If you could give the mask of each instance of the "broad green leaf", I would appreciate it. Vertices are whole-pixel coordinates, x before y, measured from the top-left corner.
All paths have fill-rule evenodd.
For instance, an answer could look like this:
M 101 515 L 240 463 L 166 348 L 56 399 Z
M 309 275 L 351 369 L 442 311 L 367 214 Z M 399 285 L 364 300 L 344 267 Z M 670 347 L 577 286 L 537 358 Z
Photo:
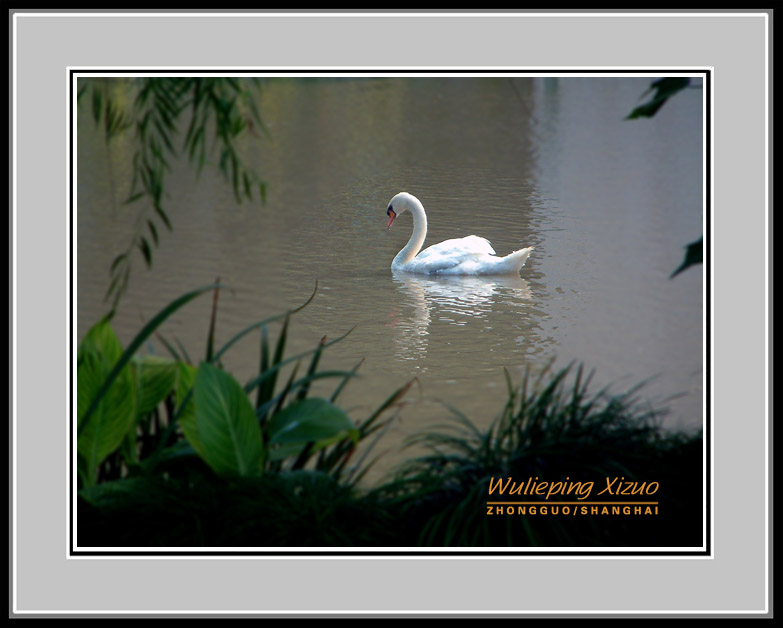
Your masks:
M 119 357 L 108 375 L 102 383 L 100 388 L 90 403 L 84 414 L 79 413 L 78 437 L 81 438 L 82 434 L 91 421 L 94 411 L 115 380 L 125 369 L 127 364 L 145 340 L 172 314 L 191 300 L 206 290 L 215 288 L 211 286 L 192 291 L 183 295 L 171 303 L 157 314 L 137 335 L 126 349 Z M 81 348 L 78 355 L 81 356 Z M 104 319 L 102 323 L 108 320 Z
M 133 382 L 130 369 L 126 366 L 118 372 L 111 385 L 104 391 L 105 383 L 123 352 L 122 348 L 107 319 L 103 319 L 87 333 L 78 350 L 77 383 L 77 421 L 79 432 L 76 449 L 85 462 L 84 474 L 87 485 L 95 482 L 98 467 L 106 457 L 119 447 L 125 436 L 134 425 L 136 413 Z M 84 417 L 91 408 L 90 422 L 83 426 Z M 95 405 L 95 400 L 103 390 L 100 400 Z
M 137 423 L 133 426 L 132 426 L 126 434 L 118 450 L 123 458 L 126 464 L 130 466 L 138 464 L 138 447 L 137 430 L 134 428 Z
M 357 428 L 344 411 L 324 398 L 308 398 L 291 404 L 271 418 L 268 429 L 270 447 L 278 446 L 283 448 L 273 454 L 278 460 L 281 452 L 288 452 L 290 445 L 299 444 L 299 449 L 309 442 L 314 442 L 314 451 L 344 438 L 348 437 L 357 442 L 359 435 Z
M 87 462 L 81 455 L 77 455 L 77 472 L 83 486 L 89 486 L 91 483 L 89 479 L 87 468 Z
M 263 461 L 263 447 L 260 428 L 257 422 L 255 413 L 249 399 L 239 383 L 230 375 L 207 363 L 202 363 L 197 372 L 194 389 L 195 421 L 205 460 L 218 475 L 234 475 L 247 476 L 257 473 L 261 470 Z
M 307 443 L 299 442 L 280 444 L 271 446 L 268 453 L 268 458 L 271 463 L 289 458 L 296 458 L 302 451 Z
M 122 354 L 122 348 L 110 324 L 108 316 L 104 318 L 92 327 L 83 338 L 78 348 L 77 355 L 77 359 L 81 360 L 85 353 L 99 354 L 102 360 L 112 365 Z
M 140 356 L 136 355 L 130 363 L 135 386 L 137 414 L 139 416 L 149 413 L 157 407 L 168 395 L 174 387 L 177 373 L 177 363 L 169 359 L 151 355 Z
M 187 440 L 200 456 L 206 460 L 206 456 L 203 448 L 196 423 L 194 397 L 192 391 L 196 379 L 197 369 L 189 364 L 180 363 L 177 372 L 176 396 L 177 410 L 179 414 L 178 422 Z M 184 408 L 180 407 L 184 404 Z

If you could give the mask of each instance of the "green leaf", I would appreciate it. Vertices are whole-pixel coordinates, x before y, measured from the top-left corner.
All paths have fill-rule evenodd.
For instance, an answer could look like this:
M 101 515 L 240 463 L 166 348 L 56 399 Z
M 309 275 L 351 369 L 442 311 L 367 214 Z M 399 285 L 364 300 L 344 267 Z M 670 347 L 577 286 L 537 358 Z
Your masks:
M 359 437 L 363 438 L 383 427 L 376 422 L 383 413 L 401 400 L 417 380 L 414 378 L 406 384 L 398 389 L 377 408 L 377 410 L 362 422 L 358 426 Z M 340 443 L 334 448 L 318 463 L 318 470 L 332 471 L 337 464 L 337 474 L 341 473 L 344 466 L 347 461 L 347 455 L 349 451 L 353 446 L 349 443 Z M 361 362 L 354 368 L 354 372 L 361 363 Z
M 206 362 L 213 362 L 214 346 L 214 338 L 216 322 L 218 300 L 219 294 L 219 290 L 218 286 L 220 279 L 216 278 L 216 286 L 213 295 L 213 300 L 211 312 L 207 343 Z
M 155 245 L 157 246 L 159 242 L 158 236 L 157 229 L 152 221 L 148 220 L 147 219 L 147 224 L 154 241 Z
M 268 329 L 266 325 L 261 325 L 261 340 L 259 373 L 265 373 L 268 368 L 269 359 L 268 336 Z M 264 399 L 264 387 L 259 385 L 257 389 L 256 406 L 257 411 L 265 402 L 269 401 Z
M 119 447 L 125 436 L 135 423 L 136 410 L 134 400 L 132 376 L 128 367 L 121 368 L 115 376 L 112 386 L 99 396 L 106 381 L 123 353 L 121 345 L 107 319 L 103 319 L 90 330 L 83 340 L 78 350 L 77 367 L 77 424 L 79 428 L 77 451 L 84 461 L 84 480 L 88 486 L 97 480 L 97 470 L 105 458 Z M 85 420 L 89 413 L 89 424 Z
M 267 324 L 288 316 L 302 310 L 314 299 L 318 285 L 316 280 L 315 288 L 313 292 L 306 302 L 299 306 L 285 313 L 276 315 L 253 324 L 245 328 L 230 339 L 214 356 L 212 361 L 215 362 L 232 346 L 245 335 L 258 328 L 262 328 Z M 264 367 L 262 370 L 266 370 Z
M 246 476 L 256 474 L 262 469 L 263 459 L 263 448 L 260 429 L 252 406 L 241 386 L 232 376 L 207 363 L 201 363 L 196 376 L 194 391 L 195 411 L 195 422 L 203 449 L 203 458 L 217 474 Z
M 625 119 L 634 119 L 642 117 L 653 117 L 657 112 L 669 98 L 681 90 L 686 88 L 690 83 L 690 78 L 684 77 L 666 77 L 653 82 L 644 95 L 654 91 L 654 96 L 647 102 L 634 109 Z
M 192 361 L 186 349 L 179 339 L 175 337 L 175 341 L 180 350 L 182 354 L 182 355 L 187 363 L 192 364 L 193 360 Z
M 300 454 L 308 443 L 298 442 L 287 443 L 277 444 L 271 447 L 269 451 L 269 460 L 272 462 L 276 462 L 290 458 L 294 458 L 300 455 Z
M 237 201 L 252 200 L 255 185 L 261 180 L 237 152 L 235 140 L 247 131 L 256 136 L 249 113 L 268 136 L 256 106 L 257 94 L 249 89 L 246 82 L 227 77 L 145 77 L 114 80 L 100 79 L 79 79 L 76 99 L 90 108 L 95 125 L 102 129 L 107 143 L 114 137 L 123 134 L 132 135 L 130 149 L 132 160 L 126 204 L 148 197 L 161 222 L 148 222 L 149 234 L 146 240 L 134 237 L 123 254 L 129 258 L 117 274 L 112 270 L 105 299 L 111 299 L 115 309 L 127 288 L 130 269 L 129 259 L 134 248 L 138 248 L 148 267 L 152 264 L 152 247 L 159 245 L 157 231 L 161 223 L 171 231 L 172 225 L 164 207 L 169 185 L 166 173 L 174 167 L 173 159 L 187 158 L 198 176 L 207 163 L 208 149 L 208 131 L 214 131 L 217 148 L 221 155 L 220 169 L 232 186 Z M 147 209 L 146 205 L 139 207 L 138 224 L 145 222 Z M 260 191 L 262 203 L 266 193 L 262 182 Z M 180 136 L 187 129 L 183 143 Z
M 121 262 L 126 259 L 127 256 L 124 254 L 120 254 L 114 259 L 110 268 L 110 273 L 113 273 L 118 266 Z
M 203 445 L 200 438 L 196 422 L 193 389 L 196 378 L 197 369 L 189 364 L 180 363 L 177 370 L 176 397 L 178 420 L 186 439 L 202 458 L 206 459 Z
M 162 310 L 140 331 L 127 348 L 119 357 L 116 363 L 99 388 L 83 416 L 79 412 L 78 437 L 80 438 L 92 419 L 94 411 L 132 357 L 142 344 L 167 318 L 191 300 L 206 290 L 214 289 L 214 285 L 194 290 L 183 295 L 171 303 Z
M 177 363 L 169 359 L 151 355 L 135 356 L 131 361 L 131 370 L 135 386 L 137 415 L 144 415 L 155 409 L 169 394 L 173 390 L 177 374 Z
M 326 339 L 325 335 L 321 340 L 317 349 L 313 356 L 310 366 L 306 375 L 312 377 L 316 372 L 317 367 Z M 307 397 L 309 390 L 309 382 L 305 382 L 296 396 L 298 400 L 302 400 Z
M 359 431 L 344 411 L 324 398 L 308 398 L 291 404 L 270 419 L 268 430 L 270 446 L 286 446 L 282 451 L 289 451 L 288 445 L 299 444 L 299 450 L 310 442 L 315 442 L 314 451 L 347 437 L 358 443 Z M 276 458 L 280 457 L 280 452 L 273 452 L 270 448 L 270 454 Z
M 331 402 L 335 402 L 337 398 L 345 387 L 350 379 L 350 378 L 355 376 L 359 368 L 364 361 L 363 357 L 353 368 L 351 371 L 346 374 L 340 383 L 331 396 L 330 399 Z
M 146 239 L 142 237 L 139 243 L 139 247 L 144 257 L 146 263 L 149 268 L 152 264 L 151 251 L 150 247 Z
M 680 266 L 673 272 L 670 278 L 672 278 L 686 269 L 690 266 L 703 263 L 703 237 L 698 240 L 688 245 L 687 245 L 684 259 Z
M 81 361 L 86 354 L 91 353 L 96 353 L 100 355 L 104 361 L 110 362 L 119 358 L 122 353 L 122 348 L 116 335 L 110 324 L 109 317 L 104 317 L 86 333 L 79 346 L 77 352 L 77 360 Z
M 263 391 L 259 393 L 259 397 L 257 400 L 257 405 L 261 405 L 270 399 L 274 394 L 279 367 L 280 367 L 283 360 L 284 349 L 287 338 L 287 332 L 290 319 L 290 315 L 286 315 L 280 333 L 271 365 L 271 368 L 264 371 L 264 374 L 268 375 L 263 382 L 262 387 Z
M 160 216 L 161 219 L 170 232 L 173 230 L 171 223 L 165 211 L 160 206 L 156 205 L 155 208 L 156 213 Z

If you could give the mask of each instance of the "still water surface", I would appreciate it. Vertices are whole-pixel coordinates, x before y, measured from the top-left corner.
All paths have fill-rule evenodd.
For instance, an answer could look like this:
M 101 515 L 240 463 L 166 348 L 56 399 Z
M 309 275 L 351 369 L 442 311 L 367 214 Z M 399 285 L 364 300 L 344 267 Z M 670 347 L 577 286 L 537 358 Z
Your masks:
M 362 359 L 361 374 L 344 392 L 343 405 L 357 420 L 365 417 L 395 389 L 414 377 L 418 379 L 398 420 L 382 441 L 390 465 L 405 437 L 448 416 L 439 400 L 447 401 L 484 427 L 500 412 L 505 399 L 504 366 L 518 382 L 524 368 L 580 361 L 595 372 L 596 387 L 611 383 L 619 391 L 651 377 L 644 396 L 671 409 L 666 425 L 691 428 L 702 424 L 703 332 L 703 267 L 692 268 L 670 281 L 686 244 L 702 235 L 702 89 L 685 90 L 664 106 L 653 120 L 624 121 L 654 77 L 634 78 L 478 78 L 271 79 L 261 93 L 259 106 L 270 136 L 250 135 L 240 148 L 269 186 L 266 205 L 236 202 L 229 185 L 207 168 L 198 180 L 187 166 L 174 164 L 165 204 L 175 230 L 164 234 L 150 271 L 137 258 L 129 290 L 113 323 L 125 345 L 148 319 L 176 296 L 219 278 L 229 286 L 220 296 L 217 342 L 226 341 L 246 325 L 304 302 L 318 283 L 316 299 L 292 320 L 288 354 L 303 351 L 354 328 L 346 339 L 327 349 L 322 368 L 349 369 Z M 126 245 L 134 227 L 135 206 L 123 207 L 130 180 L 131 143 L 122 137 L 107 147 L 85 108 L 78 117 L 77 258 L 76 312 L 79 338 L 104 313 L 109 264 Z M 389 199 L 400 190 L 416 194 L 428 212 L 429 230 L 426 245 L 472 234 L 488 238 L 500 256 L 527 245 L 536 247 L 518 277 L 438 278 L 390 272 L 392 258 L 411 236 L 411 214 L 403 214 L 387 232 L 385 211 Z M 166 337 L 179 339 L 193 356 L 204 355 L 211 300 L 206 295 L 179 311 L 161 330 Z M 258 371 L 259 339 L 253 334 L 227 354 L 224 365 L 243 383 Z M 164 347 L 153 340 L 151 349 L 165 355 Z

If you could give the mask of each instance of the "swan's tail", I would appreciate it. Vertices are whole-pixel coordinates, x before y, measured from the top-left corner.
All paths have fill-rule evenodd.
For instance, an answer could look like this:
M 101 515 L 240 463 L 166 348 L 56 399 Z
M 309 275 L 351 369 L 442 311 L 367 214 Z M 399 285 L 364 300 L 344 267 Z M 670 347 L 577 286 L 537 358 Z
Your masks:
M 508 261 L 510 271 L 519 272 L 524 265 L 531 252 L 535 248 L 531 246 L 526 248 L 515 251 L 510 254 L 504 259 Z

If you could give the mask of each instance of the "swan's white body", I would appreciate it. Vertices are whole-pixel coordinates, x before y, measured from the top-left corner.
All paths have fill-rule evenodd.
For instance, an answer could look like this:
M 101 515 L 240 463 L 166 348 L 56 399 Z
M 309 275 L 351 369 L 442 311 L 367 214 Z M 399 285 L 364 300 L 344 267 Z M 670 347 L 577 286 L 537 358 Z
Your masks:
M 402 191 L 391 199 L 387 211 L 389 218 L 388 229 L 397 216 L 404 211 L 410 211 L 413 217 L 413 233 L 408 243 L 395 257 L 390 268 L 394 270 L 424 274 L 461 275 L 498 275 L 518 273 L 533 249 L 529 247 L 515 251 L 504 257 L 497 256 L 489 241 L 483 238 L 473 235 L 458 239 L 450 239 L 420 251 L 426 237 L 427 227 L 427 218 L 421 202 L 414 196 Z

